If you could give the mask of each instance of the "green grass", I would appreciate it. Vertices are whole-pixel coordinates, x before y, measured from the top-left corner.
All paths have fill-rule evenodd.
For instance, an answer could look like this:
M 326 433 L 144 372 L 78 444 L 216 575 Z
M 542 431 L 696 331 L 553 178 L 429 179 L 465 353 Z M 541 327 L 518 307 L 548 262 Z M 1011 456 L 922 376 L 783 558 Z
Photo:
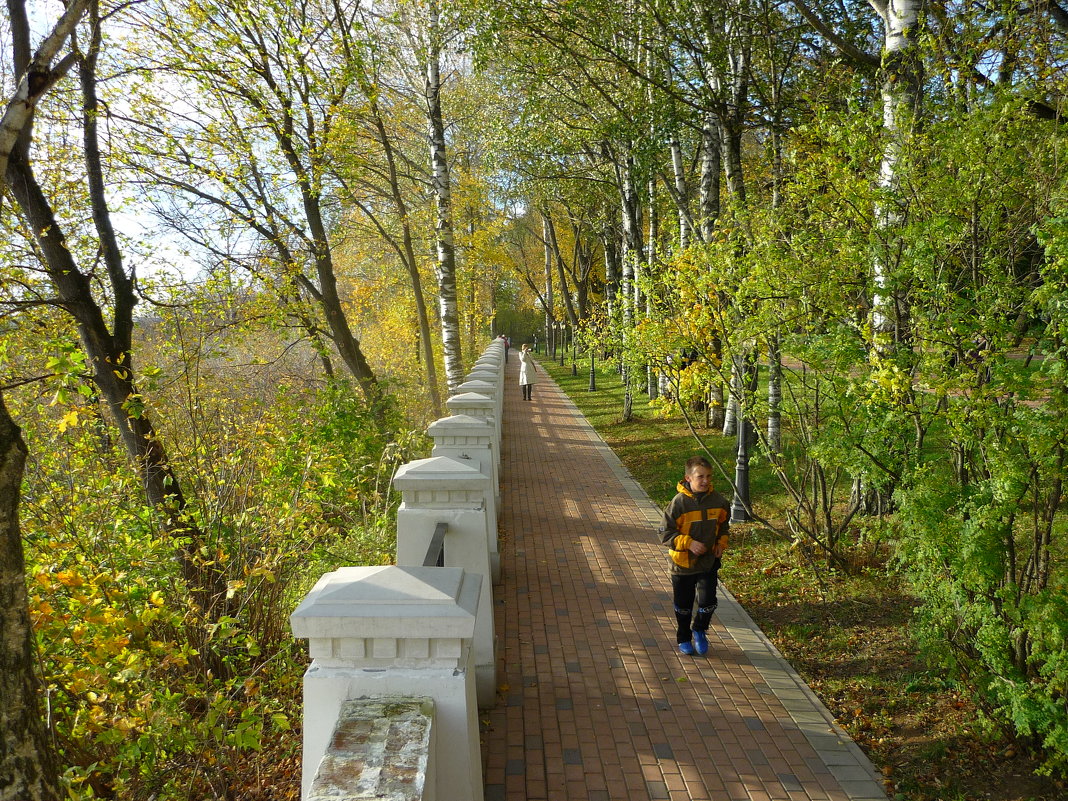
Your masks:
M 666 505 L 675 494 L 677 481 L 682 477 L 684 463 L 691 456 L 705 453 L 691 433 L 681 413 L 665 416 L 651 406 L 641 387 L 633 391 L 631 420 L 623 423 L 624 389 L 621 376 L 612 364 L 599 364 L 596 371 L 596 392 L 589 391 L 589 364 L 588 358 L 573 377 L 570 360 L 562 367 L 556 362 L 545 360 L 540 362 L 581 411 L 653 500 L 660 505 Z M 712 460 L 733 480 L 736 451 L 736 438 L 724 438 L 719 432 L 698 428 L 699 433 Z M 779 487 L 774 474 L 754 460 L 750 475 L 751 495 L 754 499 Z M 714 472 L 713 485 L 729 499 L 734 495 L 728 482 Z M 698 426 L 703 425 L 703 413 L 696 413 L 692 421 Z

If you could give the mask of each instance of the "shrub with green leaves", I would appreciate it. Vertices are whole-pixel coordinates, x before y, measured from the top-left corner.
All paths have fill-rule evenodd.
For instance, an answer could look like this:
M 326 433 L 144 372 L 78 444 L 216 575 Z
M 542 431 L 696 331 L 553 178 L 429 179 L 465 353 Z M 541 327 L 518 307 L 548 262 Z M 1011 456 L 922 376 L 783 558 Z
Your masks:
M 180 567 L 181 537 L 169 536 L 146 501 L 124 454 L 93 424 L 89 406 L 22 409 L 30 452 L 22 510 L 31 592 L 31 613 L 39 643 L 51 721 L 70 798 L 169 799 L 245 795 L 240 784 L 261 768 L 295 759 L 301 736 L 290 728 L 299 718 L 299 689 L 306 656 L 288 630 L 288 615 L 323 571 L 345 564 L 388 562 L 394 550 L 392 474 L 399 462 L 415 457 L 422 441 L 414 435 L 386 436 L 349 388 L 342 383 L 313 392 L 284 386 L 267 405 L 202 394 L 193 426 L 174 438 L 178 470 L 192 486 L 187 513 L 203 534 L 195 549 L 195 568 L 224 578 L 225 594 L 210 611 L 193 604 Z M 161 419 L 190 412 L 166 407 L 154 411 Z M 72 396 L 67 405 L 85 402 Z

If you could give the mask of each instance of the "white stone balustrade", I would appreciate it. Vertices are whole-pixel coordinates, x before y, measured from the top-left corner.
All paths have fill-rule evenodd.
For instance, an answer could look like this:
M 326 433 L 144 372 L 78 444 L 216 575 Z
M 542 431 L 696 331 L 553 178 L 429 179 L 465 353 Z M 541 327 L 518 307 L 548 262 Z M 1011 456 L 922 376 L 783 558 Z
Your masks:
M 483 801 L 483 792 L 477 709 L 492 706 L 496 696 L 496 643 L 491 586 L 500 578 L 497 521 L 505 366 L 504 342 L 495 338 L 478 359 L 468 377 L 445 403 L 452 414 L 427 427 L 435 443 L 432 458 L 414 461 L 398 469 L 393 482 L 403 497 L 397 515 L 397 566 L 345 567 L 323 576 L 290 618 L 294 636 L 308 639 L 312 662 L 304 676 L 304 736 L 302 798 L 307 801 L 317 772 L 322 768 L 316 798 L 357 799 L 376 797 L 430 801 Z M 410 719 L 404 725 L 414 732 L 403 753 L 390 754 L 370 728 L 378 724 L 375 709 L 401 709 Z M 394 798 L 387 777 L 418 772 L 412 761 L 420 748 L 426 750 L 421 795 L 417 782 Z M 445 522 L 444 567 L 425 567 L 422 563 L 437 524 Z
M 467 381 L 479 380 L 497 384 L 501 383 L 499 373 L 491 369 L 487 369 L 476 367 L 469 372 L 466 377 Z
M 425 798 L 440 801 L 482 801 L 483 793 L 473 653 L 473 640 L 483 577 L 457 568 L 383 566 L 379 567 L 343 567 L 322 577 L 290 618 L 294 636 L 308 639 L 312 663 L 304 676 L 304 733 L 302 798 L 308 799 L 313 780 L 324 758 L 344 702 L 362 699 L 433 699 L 434 713 L 431 748 L 434 767 L 431 786 L 426 788 Z
M 487 370 L 499 376 L 503 373 L 503 368 L 504 364 L 503 359 L 496 356 L 490 356 L 483 356 L 476 360 L 472 370 Z
M 496 405 L 494 399 L 488 395 L 472 392 L 465 392 L 452 395 L 445 403 L 450 412 L 455 415 L 462 414 L 491 422 L 495 430 L 495 440 L 493 444 L 496 465 L 500 465 L 500 450 L 501 434 L 500 419 L 496 414 Z M 499 496 L 499 475 L 495 487 Z
M 483 474 L 490 478 L 492 492 L 486 496 L 488 533 L 488 541 L 492 558 L 497 558 L 498 566 L 493 574 L 499 578 L 499 552 L 497 534 L 499 491 L 499 452 L 494 440 L 496 431 L 493 421 L 460 414 L 438 419 L 427 427 L 427 433 L 435 441 L 431 456 L 444 456 L 462 461 L 470 459 Z
M 500 419 L 503 406 L 503 381 L 497 382 L 492 382 L 480 380 L 468 380 L 459 385 L 452 394 L 474 393 L 486 395 L 492 398 L 494 402 L 494 408 L 496 417 Z
M 499 371 L 504 362 L 505 356 L 504 347 L 497 348 L 489 348 L 476 358 L 475 363 L 476 365 L 480 364 L 484 365 L 492 363 Z
M 498 416 L 503 410 L 503 400 L 504 396 L 503 385 L 503 375 L 496 375 L 490 371 L 476 369 L 468 374 L 464 383 L 459 386 L 464 387 L 470 383 L 480 381 L 492 384 L 496 387 L 495 400 L 495 411 Z M 458 392 L 462 390 L 458 388 Z
M 402 565 L 421 565 L 437 524 L 443 522 L 448 526 L 444 548 L 444 564 L 448 567 L 459 567 L 483 577 L 474 637 L 474 658 L 478 704 L 485 709 L 493 705 L 496 689 L 496 645 L 492 600 L 492 584 L 500 569 L 495 517 L 490 519 L 488 502 L 492 501 L 492 491 L 489 477 L 483 474 L 474 459 L 464 461 L 444 456 L 437 456 L 403 464 L 394 475 L 393 486 L 403 494 L 397 514 L 397 564 Z M 485 429 L 487 424 L 467 418 L 472 423 Z

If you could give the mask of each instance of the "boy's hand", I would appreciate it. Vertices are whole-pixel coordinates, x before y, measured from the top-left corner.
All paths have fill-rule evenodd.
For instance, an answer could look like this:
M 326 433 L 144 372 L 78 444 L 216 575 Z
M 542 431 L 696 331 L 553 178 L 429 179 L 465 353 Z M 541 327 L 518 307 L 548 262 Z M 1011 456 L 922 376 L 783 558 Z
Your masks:
M 717 558 L 721 558 L 726 549 L 726 545 L 721 543 L 715 546 L 712 550 L 713 555 Z
M 692 553 L 699 556 L 707 552 L 707 548 L 706 545 L 696 540 L 692 540 L 687 549 Z

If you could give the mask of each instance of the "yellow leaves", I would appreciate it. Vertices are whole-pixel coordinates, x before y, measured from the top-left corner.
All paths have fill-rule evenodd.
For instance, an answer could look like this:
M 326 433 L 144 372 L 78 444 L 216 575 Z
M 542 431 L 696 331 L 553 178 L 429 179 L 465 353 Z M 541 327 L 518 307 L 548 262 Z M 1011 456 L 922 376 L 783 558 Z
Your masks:
M 71 409 L 63 415 L 58 424 L 59 432 L 63 433 L 70 429 L 79 427 L 80 421 L 79 409 Z
M 70 569 L 66 569 L 60 571 L 55 574 L 55 579 L 58 583 L 68 587 L 80 587 L 85 585 L 85 581 L 82 576 Z

